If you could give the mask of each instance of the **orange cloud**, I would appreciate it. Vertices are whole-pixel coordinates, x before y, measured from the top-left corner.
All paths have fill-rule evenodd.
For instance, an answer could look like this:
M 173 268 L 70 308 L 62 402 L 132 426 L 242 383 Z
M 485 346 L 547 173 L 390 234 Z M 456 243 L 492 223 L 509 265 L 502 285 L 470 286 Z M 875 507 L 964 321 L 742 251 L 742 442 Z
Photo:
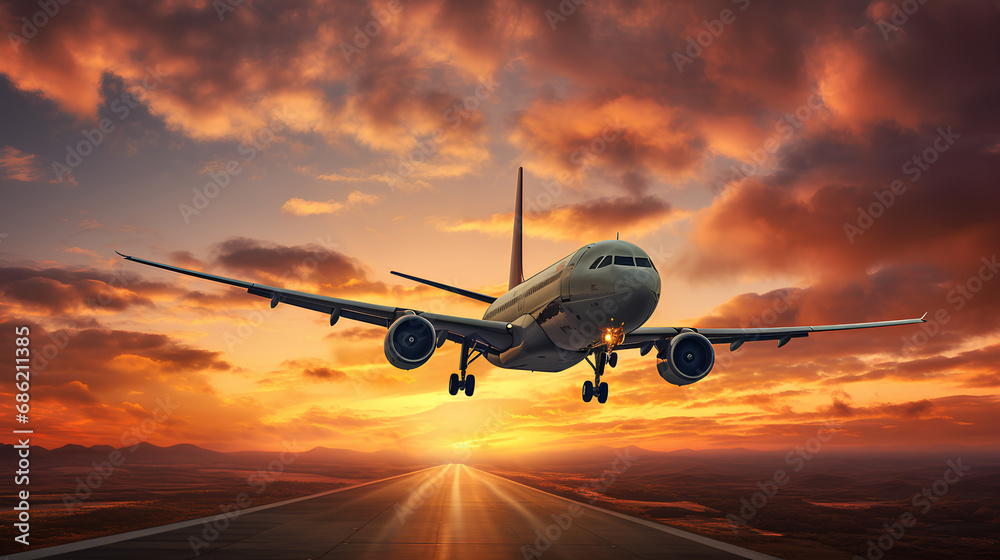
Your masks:
M 379 198 L 377 195 L 367 194 L 360 191 L 352 191 L 348 196 L 346 202 L 341 202 L 331 199 L 325 202 L 317 201 L 310 201 L 295 197 L 288 200 L 282 207 L 282 211 L 295 215 L 302 216 L 306 216 L 320 214 L 334 214 L 358 204 L 374 204 Z
M 618 231 L 627 237 L 638 237 L 657 230 L 687 215 L 661 199 L 652 195 L 637 197 L 605 197 L 578 204 L 555 207 L 548 210 L 528 210 L 525 214 L 524 234 L 529 236 L 559 240 L 576 240 L 584 243 L 609 238 Z M 453 224 L 438 224 L 439 229 L 451 232 L 465 232 L 472 231 L 496 235 L 509 235 L 513 218 L 512 213 L 491 215 L 489 219 L 463 220 Z
M 3 173 L 2 179 L 24 182 L 41 182 L 56 183 L 60 182 L 54 175 L 40 160 L 36 155 L 24 152 L 10 146 L 4 146 L 0 151 L 0 169 Z M 77 184 L 71 173 L 66 180 L 73 185 Z

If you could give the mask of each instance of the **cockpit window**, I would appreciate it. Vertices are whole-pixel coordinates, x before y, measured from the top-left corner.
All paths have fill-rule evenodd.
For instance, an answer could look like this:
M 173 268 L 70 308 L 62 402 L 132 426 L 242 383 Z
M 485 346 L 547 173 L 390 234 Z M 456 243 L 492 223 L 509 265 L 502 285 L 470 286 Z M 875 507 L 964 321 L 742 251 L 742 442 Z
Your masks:
M 652 265 L 650 259 L 643 257 L 635 257 L 636 266 L 641 267 L 648 268 L 652 268 Z
M 597 258 L 589 268 L 592 269 L 596 269 L 604 257 L 602 256 Z
M 634 262 L 633 257 L 629 256 L 614 256 L 614 265 L 631 266 L 635 266 Z
M 609 254 L 609 256 L 605 256 L 603 260 L 599 266 L 596 268 L 602 268 L 608 266 L 613 263 L 612 262 L 612 258 Z

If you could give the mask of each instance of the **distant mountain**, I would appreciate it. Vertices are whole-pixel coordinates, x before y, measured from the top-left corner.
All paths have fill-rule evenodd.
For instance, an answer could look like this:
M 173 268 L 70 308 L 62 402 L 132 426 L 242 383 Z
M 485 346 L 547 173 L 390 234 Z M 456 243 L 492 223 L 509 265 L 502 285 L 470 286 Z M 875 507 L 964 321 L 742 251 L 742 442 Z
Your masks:
M 128 465 L 194 465 L 200 467 L 231 467 L 258 468 L 282 457 L 281 451 L 256 451 L 222 452 L 206 449 L 193 444 L 180 444 L 164 447 L 145 442 L 133 446 L 116 448 L 106 445 L 98 445 L 87 447 L 75 444 L 69 444 L 53 449 L 32 445 L 30 458 L 34 466 L 86 467 L 112 459 L 111 454 L 117 450 Z M 398 450 L 381 450 L 372 452 L 316 447 L 294 456 L 294 463 L 304 466 L 333 465 L 356 467 L 386 467 L 427 466 L 426 462 L 422 462 L 410 455 Z M 7 464 L 16 464 L 17 449 L 11 444 L 1 444 L 0 449 L 0 460 Z
M 659 451 L 630 446 L 619 448 L 596 446 L 588 448 L 564 450 L 546 450 L 515 454 L 487 448 L 476 450 L 461 459 L 470 464 L 513 470 L 530 470 L 589 471 L 611 468 L 620 456 L 635 457 L 634 464 L 642 471 L 642 465 L 669 464 L 675 473 L 755 468 L 772 471 L 786 464 L 786 456 L 794 447 L 764 451 L 743 448 Z M 974 459 L 977 465 L 1000 465 L 1000 450 L 992 447 L 955 446 L 933 446 L 918 450 L 880 446 L 854 448 L 825 447 L 808 462 L 812 465 L 822 464 L 835 473 L 841 463 L 845 469 L 859 467 L 886 468 L 891 465 L 903 469 L 913 464 L 926 464 L 928 459 L 933 461 L 959 457 Z M 179 444 L 165 447 L 143 442 L 135 446 L 117 448 L 129 465 L 194 465 L 200 467 L 241 468 L 257 469 L 282 456 L 280 451 L 254 451 L 222 452 L 206 449 L 193 444 Z M 454 456 L 444 456 L 439 460 L 418 457 L 397 449 L 362 451 L 318 446 L 299 453 L 294 462 L 301 468 L 314 471 L 325 465 L 359 468 L 368 467 L 421 467 L 457 460 Z M 87 467 L 108 460 L 115 448 L 108 445 L 81 446 L 74 443 L 57 448 L 31 447 L 31 464 L 41 466 Z M 0 444 L 0 460 L 5 464 L 16 464 L 16 450 L 12 444 Z

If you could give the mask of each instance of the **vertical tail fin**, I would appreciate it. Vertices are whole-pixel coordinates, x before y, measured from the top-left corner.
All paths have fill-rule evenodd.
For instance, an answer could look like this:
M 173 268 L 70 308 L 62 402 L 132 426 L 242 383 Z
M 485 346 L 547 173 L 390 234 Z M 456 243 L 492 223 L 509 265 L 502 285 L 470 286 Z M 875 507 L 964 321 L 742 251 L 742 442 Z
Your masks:
M 522 260 L 522 182 L 523 168 L 518 168 L 514 216 L 510 269 L 509 284 L 508 289 L 512 289 L 524 281 Z

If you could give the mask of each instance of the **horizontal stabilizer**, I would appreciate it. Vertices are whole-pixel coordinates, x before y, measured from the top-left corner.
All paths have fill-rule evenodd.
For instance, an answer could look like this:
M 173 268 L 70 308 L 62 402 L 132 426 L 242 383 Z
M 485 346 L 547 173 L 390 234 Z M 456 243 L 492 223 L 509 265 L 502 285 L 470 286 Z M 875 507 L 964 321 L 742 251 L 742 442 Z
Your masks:
M 466 297 L 487 303 L 492 304 L 497 298 L 483 294 L 424 279 L 390 270 L 391 274 L 429 285 L 433 287 L 454 293 Z

